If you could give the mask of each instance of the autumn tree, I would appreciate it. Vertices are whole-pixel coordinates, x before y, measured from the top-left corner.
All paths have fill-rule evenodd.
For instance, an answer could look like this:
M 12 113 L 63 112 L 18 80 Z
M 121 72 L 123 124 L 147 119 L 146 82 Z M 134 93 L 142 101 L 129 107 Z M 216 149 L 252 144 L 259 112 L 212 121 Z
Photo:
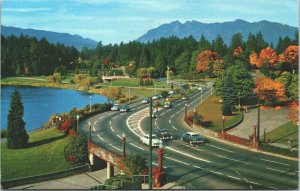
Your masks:
M 276 53 L 274 49 L 270 47 L 269 47 L 262 49 L 259 56 L 258 64 L 257 64 L 259 68 L 263 65 L 267 65 L 268 67 L 273 68 L 275 64 L 277 61 L 277 57 Z
M 243 51 L 242 47 L 238 46 L 240 47 L 235 48 L 233 52 L 233 56 L 236 57 L 241 57 L 241 56 L 243 52 Z
M 219 54 L 210 50 L 204 50 L 206 51 L 202 51 L 200 54 L 199 53 L 197 57 L 196 68 L 197 72 L 208 72 L 211 68 L 211 64 L 216 60 L 219 58 Z
M 292 121 L 295 125 L 299 125 L 299 107 L 298 102 L 294 101 L 291 104 L 290 109 L 288 115 L 289 119 L 293 120 Z
M 284 52 L 284 57 L 286 62 L 291 64 L 292 68 L 297 69 L 298 67 L 298 46 L 294 45 L 289 45 L 291 46 L 288 46 Z
M 266 101 L 271 102 L 273 105 L 274 106 L 277 99 L 285 95 L 285 88 L 283 83 L 282 82 L 274 81 L 273 79 L 264 77 L 260 77 L 262 78 L 258 78 L 255 80 L 254 93 L 256 93 L 258 95 L 260 90 L 260 99 Z
M 256 52 L 252 52 L 249 56 L 249 63 L 253 66 L 257 68 L 259 67 L 258 62 L 258 56 Z
M 104 92 L 105 96 L 106 96 L 114 100 L 118 100 L 121 96 L 122 95 L 121 88 L 117 87 L 112 87 L 108 89 L 107 89 L 105 93 Z

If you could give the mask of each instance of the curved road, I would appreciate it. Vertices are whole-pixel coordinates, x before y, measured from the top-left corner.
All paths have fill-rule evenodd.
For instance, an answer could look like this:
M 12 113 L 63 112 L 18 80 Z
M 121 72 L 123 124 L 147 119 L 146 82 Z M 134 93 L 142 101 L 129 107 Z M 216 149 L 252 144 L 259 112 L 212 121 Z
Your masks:
M 201 92 L 198 91 L 191 94 L 188 101 L 182 100 L 177 100 L 174 104 L 174 108 L 160 110 L 160 117 L 153 120 L 153 132 L 157 127 L 169 129 L 175 139 L 164 143 L 166 152 L 164 166 L 167 173 L 168 181 L 178 181 L 187 185 L 189 189 L 294 189 L 298 188 L 298 161 L 289 160 L 250 151 L 226 144 L 210 139 L 209 143 L 200 145 L 191 145 L 181 141 L 180 137 L 183 132 L 190 131 L 187 126 L 183 124 L 183 117 L 185 113 L 185 103 L 187 103 L 190 111 L 201 99 Z M 148 157 L 148 146 L 139 143 L 139 137 L 148 132 L 149 128 L 149 105 L 143 105 L 139 103 L 131 104 L 131 111 L 123 113 L 119 112 L 108 112 L 97 115 L 81 122 L 80 131 L 87 135 L 88 133 L 87 120 L 92 121 L 92 141 L 107 149 L 120 154 L 122 153 L 122 140 L 121 138 L 123 131 L 126 135 L 126 154 L 135 153 Z M 157 161 L 157 156 L 156 149 L 153 149 L 153 164 L 156 165 Z M 210 89 L 203 90 L 203 99 L 210 94 Z

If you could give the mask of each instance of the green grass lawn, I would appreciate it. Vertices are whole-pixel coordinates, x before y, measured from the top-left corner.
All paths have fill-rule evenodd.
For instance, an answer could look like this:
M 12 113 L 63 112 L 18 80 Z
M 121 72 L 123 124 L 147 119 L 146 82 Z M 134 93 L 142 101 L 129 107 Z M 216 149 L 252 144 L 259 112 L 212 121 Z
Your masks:
M 266 134 L 266 140 L 271 139 L 269 140 L 273 143 L 279 143 L 287 145 L 288 139 L 290 137 L 294 139 L 292 142 L 292 147 L 297 147 L 298 145 L 298 126 L 293 124 L 292 122 L 289 122 L 284 125 L 279 127 L 272 131 Z M 263 138 L 265 137 L 261 136 L 261 140 L 263 140 Z
M 68 165 L 64 158 L 64 147 L 69 143 L 69 138 L 63 136 L 63 133 L 53 128 L 49 128 L 51 129 L 42 130 L 31 133 L 30 132 L 30 136 L 28 148 L 20 149 L 6 149 L 6 143 L 1 143 L 1 170 L 2 180 L 14 179 L 31 176 L 43 174 L 67 169 Z
M 202 126 L 210 130 L 215 131 L 220 131 L 222 127 L 222 113 L 221 109 L 222 105 L 219 101 L 220 97 L 213 95 L 204 100 L 202 104 L 197 106 L 195 111 L 203 117 L 203 124 Z M 232 116 L 225 116 L 225 127 L 231 126 L 237 122 L 241 119 L 241 113 L 237 112 L 234 112 Z M 192 112 L 190 112 L 190 115 L 192 115 Z
M 109 82 L 102 84 L 104 85 L 108 85 L 110 86 L 112 84 L 112 86 L 116 86 L 133 87 L 140 87 L 151 88 L 155 88 L 155 86 L 154 84 L 156 84 L 156 88 L 170 88 L 170 85 L 165 82 L 153 81 L 153 85 L 154 86 L 140 86 L 139 83 L 140 79 L 138 78 L 126 78 L 122 79 L 117 79 L 112 81 L 112 83 Z

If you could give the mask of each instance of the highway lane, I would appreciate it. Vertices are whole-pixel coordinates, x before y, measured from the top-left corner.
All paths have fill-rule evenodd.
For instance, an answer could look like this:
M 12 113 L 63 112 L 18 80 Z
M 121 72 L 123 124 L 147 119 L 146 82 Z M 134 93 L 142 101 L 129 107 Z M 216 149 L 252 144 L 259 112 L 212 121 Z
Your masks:
M 255 153 L 228 145 L 212 140 L 210 140 L 210 143 L 205 145 L 191 147 L 188 145 L 183 150 L 188 153 L 203 157 L 206 160 L 211 160 L 214 167 L 219 168 L 223 168 L 222 173 L 225 174 L 230 174 L 229 176 L 241 177 L 240 181 L 248 182 L 254 188 L 266 188 L 270 189 L 281 188 L 279 189 L 297 188 L 298 182 L 298 162 L 269 156 L 258 153 Z M 187 131 L 186 127 L 181 123 L 184 115 L 184 104 L 179 102 L 173 108 L 163 114 L 156 122 L 157 126 L 168 129 L 178 137 L 179 137 L 182 131 Z M 181 143 L 177 139 L 170 144 L 178 150 L 183 143 Z M 186 157 L 185 162 L 189 163 L 191 162 L 190 157 Z M 198 180 L 193 184 L 197 185 Z M 166 152 L 169 152 L 168 147 Z M 176 131 L 174 127 L 179 130 Z
M 165 164 L 167 173 L 170 180 L 181 180 L 187 182 L 191 188 L 204 189 L 240 189 L 263 188 L 274 189 L 279 188 L 283 189 L 296 187 L 298 178 L 294 173 L 297 169 L 297 163 L 293 162 L 286 165 L 287 161 L 281 159 L 271 160 L 267 157 L 261 158 L 255 153 L 239 149 L 210 140 L 209 144 L 202 146 L 191 146 L 178 140 L 175 140 L 166 145 L 166 159 Z M 138 105 L 132 108 L 134 110 L 127 113 L 113 112 L 109 112 L 90 119 L 94 124 L 95 130 L 92 135 L 93 140 L 110 150 L 121 153 L 122 143 L 121 136 L 124 131 L 127 141 L 126 149 L 127 153 L 136 153 L 147 156 L 148 147 L 138 143 L 139 137 L 130 130 L 125 122 L 131 115 L 148 106 Z M 173 109 L 168 110 L 164 109 L 159 112 L 163 115 L 153 122 L 153 126 L 162 126 L 169 129 L 178 138 L 182 132 L 187 130 L 180 123 L 184 113 L 184 107 L 185 101 L 178 100 L 175 104 Z M 139 121 L 143 129 L 147 132 L 147 125 L 150 118 L 140 119 L 137 115 L 137 123 Z M 191 98 L 194 96 L 199 98 L 199 91 L 190 96 Z M 154 148 L 153 155 L 156 163 L 156 152 Z M 282 175 L 287 176 L 286 181 L 283 181 Z M 207 162 L 199 160 L 200 158 L 210 162 L 208 165 Z M 264 167 L 268 164 L 273 164 L 265 169 Z M 250 163 L 250 166 L 246 168 L 244 166 Z M 186 155 L 179 153 L 181 152 L 187 153 Z M 286 172 L 288 166 L 290 172 Z M 194 101 L 192 98 L 189 103 Z

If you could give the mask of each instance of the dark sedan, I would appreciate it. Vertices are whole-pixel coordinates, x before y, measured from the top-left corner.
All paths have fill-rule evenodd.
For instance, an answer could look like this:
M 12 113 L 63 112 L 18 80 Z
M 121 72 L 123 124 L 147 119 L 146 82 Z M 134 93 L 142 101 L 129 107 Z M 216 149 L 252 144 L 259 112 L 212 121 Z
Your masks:
M 158 137 L 162 140 L 169 140 L 173 139 L 173 137 L 169 132 L 167 129 L 159 129 L 155 131 L 155 133 L 157 136 Z
M 204 138 L 199 135 L 198 133 L 192 132 L 185 132 L 187 133 L 183 133 L 181 139 L 181 140 L 192 144 L 203 143 L 205 142 Z

